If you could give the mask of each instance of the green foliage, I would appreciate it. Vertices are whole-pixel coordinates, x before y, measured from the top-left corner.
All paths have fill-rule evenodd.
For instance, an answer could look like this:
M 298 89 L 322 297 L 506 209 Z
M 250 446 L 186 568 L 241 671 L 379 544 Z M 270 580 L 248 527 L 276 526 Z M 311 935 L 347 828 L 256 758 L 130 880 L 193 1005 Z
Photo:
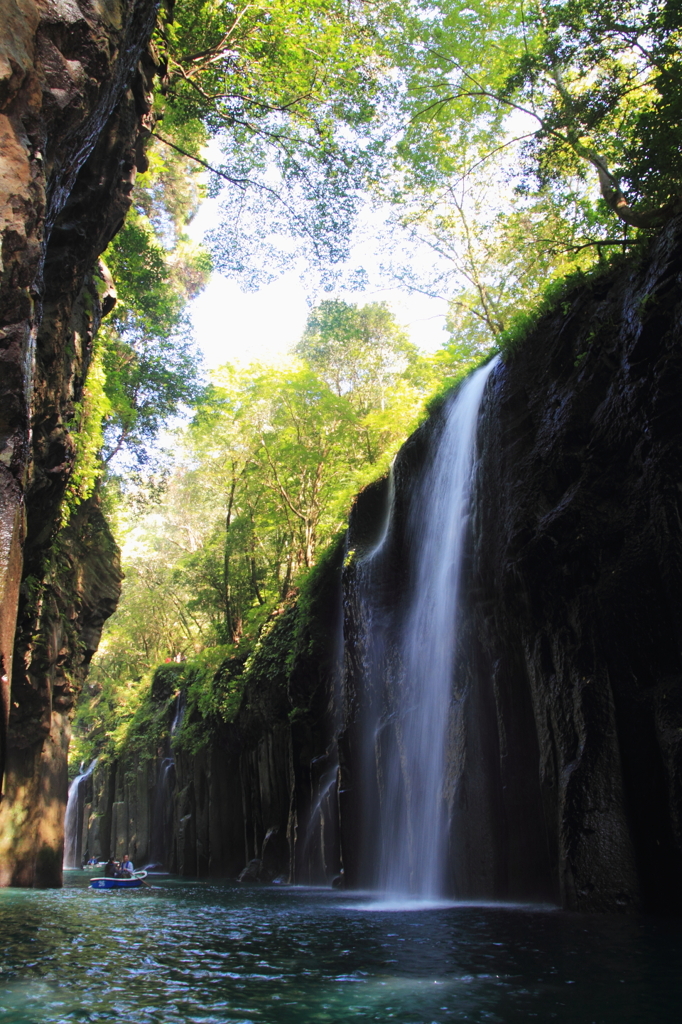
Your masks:
M 252 282 L 267 277 L 271 267 L 291 261 L 291 246 L 278 246 L 272 236 L 281 232 L 298 241 L 312 259 L 329 268 L 345 257 L 347 237 L 360 199 L 359 188 L 368 175 L 373 137 L 378 128 L 376 117 L 383 71 L 377 27 L 391 7 L 379 4 L 373 10 L 355 0 L 262 0 L 258 3 L 207 2 L 203 0 L 177 0 L 171 17 L 160 22 L 155 43 L 167 65 L 161 138 L 198 156 L 202 130 L 218 138 L 223 155 L 212 188 L 225 187 L 223 221 L 212 242 L 217 265 Z
M 119 753 L 127 739 L 132 723 L 136 721 L 136 730 L 139 737 L 147 735 L 149 756 L 153 756 L 157 741 L 163 730 L 162 718 L 164 713 L 151 698 L 150 675 L 136 680 L 114 678 L 103 673 L 92 673 L 77 703 L 72 729 L 72 736 L 69 751 L 69 763 L 73 772 L 82 762 L 88 763 L 96 756 L 105 762 L 115 757 Z
M 325 660 L 339 652 L 333 651 L 333 619 L 341 610 L 335 606 L 339 596 L 340 574 L 344 561 L 346 534 L 345 528 L 332 539 L 314 566 L 302 580 L 296 604 L 296 615 L 292 638 L 287 657 L 287 667 L 290 673 L 298 658 L 305 657 L 325 668 Z
M 153 149 L 148 172 L 137 177 L 134 194 L 135 204 L 125 223 L 106 251 L 106 260 L 117 290 L 117 303 L 97 335 L 81 401 L 76 404 L 71 427 L 76 455 L 61 511 L 61 525 L 65 526 L 79 504 L 88 498 L 114 458 L 122 452 L 143 465 L 160 429 L 184 407 L 195 402 L 202 392 L 199 376 L 200 359 L 190 331 L 186 304 L 204 287 L 212 265 L 207 251 L 190 243 L 182 232 L 201 194 L 192 162 L 171 153 L 165 160 Z
M 645 4 L 567 0 L 463 4 L 442 0 L 436 4 L 420 2 L 404 8 L 401 37 L 388 33 L 384 44 L 401 73 L 396 105 L 404 119 L 393 154 L 392 171 L 376 180 L 381 195 L 395 204 L 395 218 L 414 245 L 431 253 L 437 271 L 415 274 L 414 252 L 393 268 L 404 285 L 447 298 L 451 304 L 449 324 L 455 343 L 479 352 L 498 344 L 520 313 L 529 315 L 547 283 L 596 264 L 609 249 L 630 248 L 637 237 L 682 209 L 682 80 L 679 45 L 682 14 L 678 3 L 663 0 Z
M 132 711 L 122 715 L 120 728 L 128 731 L 140 688 L 146 688 L 151 668 L 168 658 L 182 658 L 181 685 L 189 703 L 181 740 L 194 750 L 204 734 L 204 723 L 229 720 L 236 712 L 246 680 L 288 671 L 300 640 L 297 623 L 308 619 L 309 604 L 320 601 L 317 581 L 326 579 L 326 568 L 317 568 L 317 556 L 344 527 L 350 502 L 357 490 L 387 468 L 391 457 L 417 419 L 433 382 L 432 365 L 409 344 L 386 307 L 377 304 L 360 309 L 343 303 L 325 303 L 313 313 L 299 349 L 302 357 L 277 367 L 255 365 L 239 370 L 228 365 L 217 372 L 189 427 L 178 433 L 179 465 L 152 502 L 120 524 L 126 575 L 121 603 L 107 625 L 101 647 L 92 664 L 91 682 L 102 689 L 95 702 L 106 719 L 119 696 Z M 298 593 L 300 610 L 281 615 Z M 325 561 L 341 557 L 338 539 Z M 224 663 L 219 672 L 211 661 L 218 650 Z M 109 728 L 116 746 L 118 726 Z M 80 733 L 90 728 L 83 718 Z M 139 715 L 149 715 L 146 703 Z
M 61 527 L 65 526 L 78 505 L 92 495 L 102 471 L 100 456 L 103 444 L 103 424 L 110 412 L 111 404 L 106 391 L 106 376 L 103 364 L 103 346 L 97 338 L 81 402 L 76 404 L 72 428 L 76 451 L 75 461 L 61 509 Z
M 501 148 L 513 159 L 519 142 L 528 177 L 547 185 L 559 196 L 566 195 L 591 167 L 608 207 L 627 222 L 630 208 L 623 189 L 635 200 L 664 203 L 679 196 L 682 170 L 680 162 L 680 32 L 682 16 L 677 3 L 663 1 L 648 3 L 577 0 L 461 4 L 444 0 L 436 6 L 418 4 L 400 59 L 408 69 L 405 105 L 411 120 L 399 146 L 400 155 L 414 180 L 429 188 L 441 188 L 444 180 L 460 178 Z
M 679 49 L 681 16 L 678 4 L 575 0 L 400 4 L 329 0 L 232 4 L 222 0 L 180 0 L 158 28 L 156 43 L 168 67 L 149 171 L 137 180 L 134 211 L 107 254 L 120 294 L 78 416 L 83 428 L 72 491 L 74 502 L 91 489 L 103 415 L 105 459 L 125 450 L 140 463 L 161 426 L 183 406 L 195 406 L 193 424 L 178 436 L 179 463 L 168 478 L 157 477 L 149 488 L 120 486 L 141 499 L 119 515 L 127 546 L 125 594 L 93 669 L 93 692 L 76 732 L 91 744 L 119 745 L 162 726 L 164 700 L 148 695 L 150 668 L 169 657 L 186 659 L 166 674 L 186 695 L 188 711 L 178 742 L 197 751 L 209 730 L 234 717 L 245 692 L 256 705 L 258 679 L 280 696 L 296 659 L 324 649 L 324 638 L 302 641 L 329 577 L 317 558 L 342 528 L 353 493 L 386 471 L 394 452 L 422 415 L 425 399 L 436 401 L 496 349 L 510 357 L 547 312 L 570 312 L 571 290 L 611 251 L 623 252 L 679 205 L 682 95 Z M 251 283 L 296 260 L 301 249 L 331 272 L 343 257 L 363 188 L 394 204 L 395 218 L 413 243 L 428 247 L 440 269 L 438 279 L 418 279 L 411 256 L 398 272 L 404 284 L 448 298 L 450 342 L 428 359 L 412 347 L 385 305 L 323 301 L 312 313 L 293 359 L 280 366 L 223 367 L 203 392 L 185 314 L 187 301 L 204 285 L 211 263 L 182 233 L 203 192 L 199 176 L 208 140 L 221 153 L 207 191 L 225 186 L 223 222 L 211 238 L 215 262 Z
M 117 285 L 118 301 L 103 331 L 104 349 L 105 393 L 110 403 L 105 422 L 104 460 L 109 461 L 124 448 L 139 462 L 146 461 L 148 449 L 162 426 L 185 405 L 191 405 L 202 393 L 198 376 L 199 359 L 186 314 L 187 302 L 203 287 L 210 271 L 210 261 L 206 252 L 191 245 L 181 235 L 171 250 L 167 249 L 154 229 L 152 219 L 134 209 L 107 251 L 106 258 Z M 146 198 L 154 188 L 150 182 Z
M 243 639 L 238 648 L 220 646 L 207 649 L 184 662 L 162 664 L 142 682 L 143 691 L 132 713 L 127 714 L 111 735 L 110 755 L 135 752 L 140 757 L 151 757 L 168 734 L 171 705 L 182 692 L 185 710 L 181 725 L 173 740 L 173 750 L 195 756 L 225 723 L 232 722 L 241 710 L 270 723 L 288 713 L 290 718 L 307 714 L 320 671 L 330 670 L 334 640 L 328 626 L 337 610 L 339 576 L 344 547 L 342 534 L 331 544 L 318 563 L 302 580 L 296 602 L 284 605 L 268 615 L 253 634 Z M 309 690 L 290 692 L 292 673 L 297 669 L 299 676 L 306 677 L 302 662 L 308 665 Z M 82 760 L 87 748 L 81 740 L 76 749 Z M 76 723 L 77 736 L 82 730 L 82 717 Z

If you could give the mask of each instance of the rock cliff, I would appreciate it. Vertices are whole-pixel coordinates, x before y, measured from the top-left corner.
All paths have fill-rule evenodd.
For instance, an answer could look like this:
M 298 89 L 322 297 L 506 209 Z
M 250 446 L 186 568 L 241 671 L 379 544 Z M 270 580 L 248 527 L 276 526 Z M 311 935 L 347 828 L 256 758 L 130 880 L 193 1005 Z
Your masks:
M 55 540 L 61 504 L 76 454 L 71 427 L 82 391 L 100 318 L 115 300 L 98 258 L 120 226 L 128 206 L 136 168 L 144 165 L 143 144 L 152 123 L 150 85 L 155 66 L 147 48 L 156 12 L 155 0 L 113 0 L 104 4 L 58 0 L 0 0 L 0 240 L 0 679 L 0 772 L 5 774 L 0 820 L 3 884 L 59 884 L 62 835 L 60 822 L 66 797 L 65 755 L 73 685 L 63 686 L 61 666 L 70 659 L 80 665 L 80 639 L 68 646 L 46 609 L 90 608 L 98 585 L 86 567 L 68 569 L 76 591 L 67 599 L 54 590 Z M 98 611 L 74 613 L 89 634 L 82 643 L 88 652 L 119 584 L 116 560 L 104 575 L 106 596 Z M 53 629 L 39 646 L 35 640 L 43 629 Z M 89 562 L 94 549 L 78 551 Z M 97 517 L 93 507 L 82 514 Z M 43 652 L 52 651 L 48 665 Z
M 628 261 L 568 292 L 491 374 L 479 422 L 479 453 L 464 582 L 465 601 L 453 697 L 455 704 L 444 783 L 449 815 L 448 889 L 464 898 L 548 900 L 581 911 L 647 910 L 682 913 L 682 788 L 682 403 L 682 224 L 676 222 L 656 241 L 647 257 Z M 346 569 L 346 718 L 340 737 L 342 855 L 349 883 L 363 883 L 357 792 L 364 787 L 357 709 L 367 677 L 362 665 L 363 637 L 370 626 L 359 598 L 361 567 Z M 386 563 L 378 613 L 389 613 L 400 605 L 408 559 L 405 507 L 421 476 L 439 420 L 438 413 L 408 441 L 396 461 L 394 514 L 382 557 Z M 351 526 L 349 546 L 357 545 L 374 517 L 361 495 Z
M 449 816 L 448 888 L 463 898 L 548 900 L 580 911 L 682 911 L 682 389 L 682 224 L 676 223 L 654 242 L 649 253 L 574 285 L 491 373 L 479 420 L 475 494 L 464 570 L 467 599 L 453 697 L 458 709 L 450 735 L 444 784 Z M 378 611 L 372 623 L 358 598 L 364 558 L 383 532 L 389 491 L 385 480 L 361 493 L 352 512 L 347 542 L 320 572 L 315 599 L 291 609 L 264 640 L 239 713 L 231 725 L 218 727 L 199 753 L 177 749 L 166 862 L 181 873 L 234 875 L 252 861 L 244 880 L 330 881 L 343 866 L 346 885 L 364 884 L 359 790 L 385 785 L 362 754 L 357 713 L 368 678 L 362 663 L 364 638 L 382 616 L 401 606 L 409 561 L 406 510 L 440 428 L 442 408 L 404 446 L 395 463 L 391 523 L 380 552 L 385 567 Z M 159 750 L 149 778 L 146 815 L 153 817 L 153 784 L 164 751 Z M 130 821 L 110 841 L 130 843 L 136 824 Z
M 475 601 L 471 627 L 470 751 L 478 750 L 486 768 L 463 778 L 453 813 L 453 833 L 464 831 L 473 806 L 486 808 L 458 852 L 456 868 L 467 880 L 463 891 L 553 892 L 566 907 L 582 910 L 644 909 L 682 913 L 682 285 L 682 233 L 679 221 L 658 240 L 647 259 L 633 263 L 577 292 L 543 321 L 492 381 L 481 423 L 482 448 L 470 587 Z
M 67 793 L 67 761 L 70 732 L 70 711 L 87 675 L 89 663 L 98 646 L 104 621 L 117 608 L 121 579 L 119 553 L 100 508 L 97 494 L 79 506 L 67 527 L 61 530 L 52 546 L 49 560 L 43 560 L 41 579 L 24 578 L 25 601 L 35 611 L 30 638 L 20 635 L 18 647 L 25 653 L 21 672 L 14 675 L 3 801 L 0 810 L 0 885 L 50 886 L 61 884 L 63 848 L 64 813 Z
M 296 605 L 269 622 L 266 636 L 252 657 L 239 711 L 231 723 L 205 722 L 185 699 L 193 669 L 189 666 L 166 664 L 156 671 L 144 722 L 117 758 L 98 766 L 83 790 L 81 852 L 102 857 L 129 852 L 135 864 L 156 863 L 182 875 L 236 877 L 251 861 L 253 881 L 284 880 L 325 883 L 340 872 L 336 799 L 336 707 L 340 678 L 341 574 L 344 546 L 336 544 Z M 245 665 L 234 657 L 217 671 L 216 686 L 229 686 Z

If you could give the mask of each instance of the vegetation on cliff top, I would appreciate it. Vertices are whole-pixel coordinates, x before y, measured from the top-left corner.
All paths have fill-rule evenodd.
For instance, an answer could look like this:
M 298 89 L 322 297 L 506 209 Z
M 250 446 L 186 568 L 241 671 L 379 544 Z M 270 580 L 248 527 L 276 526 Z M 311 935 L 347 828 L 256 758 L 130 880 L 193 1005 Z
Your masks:
M 626 252 L 681 209 L 680 4 L 658 0 L 643 4 L 587 0 L 367 3 L 180 0 L 159 22 L 155 41 L 162 62 L 150 170 L 137 181 L 133 213 L 106 255 L 119 289 L 119 303 L 100 336 L 81 416 L 81 452 L 70 499 L 77 502 L 93 486 L 100 464 L 144 466 L 150 443 L 180 407 L 194 406 L 194 420 L 179 438 L 176 469 L 152 472 L 109 488 L 109 501 L 128 530 L 126 594 L 94 667 L 90 698 L 80 708 L 76 734 L 90 735 L 115 715 L 114 747 L 145 711 L 151 667 L 167 658 L 188 658 L 178 676 L 202 722 L 230 719 L 264 636 L 287 633 L 279 618 L 343 521 L 353 492 L 385 471 L 392 455 L 422 413 L 425 401 L 495 347 L 510 351 L 543 310 L 561 305 L 566 281 L 603 262 L 607 251 Z M 332 285 L 344 260 L 359 207 L 377 200 L 407 241 L 407 256 L 392 248 L 387 269 L 405 286 L 448 298 L 450 342 L 428 359 L 410 345 L 386 307 L 376 303 L 360 308 L 333 299 L 318 304 L 287 366 L 224 367 L 204 390 L 185 312 L 214 264 L 253 286 L 303 254 Z M 203 192 L 203 172 L 211 194 L 221 193 L 224 217 L 209 240 L 213 256 L 191 245 L 183 232 Z M 416 246 L 431 252 L 433 269 L 414 268 Z
M 182 704 L 181 724 L 172 737 L 173 749 L 195 755 L 212 735 L 243 712 L 251 722 L 271 723 L 285 718 L 296 719 L 310 714 L 323 678 L 332 669 L 334 634 L 328 627 L 338 613 L 338 586 L 344 550 L 343 535 L 339 535 L 304 578 L 295 594 L 271 610 L 258 627 L 244 633 L 239 645 L 218 645 L 199 651 L 180 661 L 167 661 L 133 680 L 121 674 L 96 672 L 90 681 L 76 711 L 70 756 L 71 774 L 77 774 L 78 765 L 98 756 L 105 761 L 125 753 L 152 760 L 169 737 L 179 700 Z
M 160 62 L 156 91 L 157 120 L 148 171 L 137 180 L 133 213 L 107 254 L 119 291 L 119 302 L 102 334 L 80 419 L 81 461 L 73 481 L 72 502 L 87 493 L 96 474 L 87 462 L 101 439 L 99 419 L 104 418 L 102 455 L 108 462 L 123 450 L 140 461 L 163 422 L 198 395 L 197 362 L 185 315 L 186 301 L 202 287 L 211 265 L 207 253 L 192 246 L 183 232 L 203 192 L 199 175 L 210 168 L 208 192 L 221 191 L 225 213 L 211 240 L 213 262 L 248 281 L 292 264 L 297 240 L 327 280 L 345 259 L 356 212 L 373 197 L 394 207 L 394 217 L 414 243 L 429 248 L 437 271 L 415 272 L 413 252 L 404 260 L 394 251 L 391 270 L 407 285 L 447 297 L 453 341 L 442 357 L 447 364 L 462 343 L 468 351 L 502 344 L 515 316 L 530 312 L 548 283 L 589 267 L 609 246 L 624 249 L 679 210 L 682 195 L 680 41 L 682 12 L 673 0 L 642 3 L 586 0 L 523 0 L 425 3 L 260 0 L 257 4 L 215 0 L 180 0 L 160 16 L 154 40 Z M 218 160 L 206 161 L 203 147 L 211 138 Z
M 297 351 L 284 366 L 226 366 L 215 373 L 189 425 L 176 432 L 176 465 L 166 476 L 127 490 L 118 500 L 119 533 L 124 542 L 126 580 L 121 605 L 108 624 L 74 727 L 76 738 L 111 730 L 115 747 L 123 721 L 136 714 L 155 664 L 176 658 L 186 664 L 182 686 L 195 695 L 197 712 L 208 721 L 226 720 L 236 711 L 235 692 L 244 682 L 241 669 L 294 600 L 332 538 L 343 530 L 350 502 L 358 489 L 388 469 L 390 459 L 422 414 L 423 405 L 445 370 L 452 381 L 470 363 L 437 364 L 410 344 L 384 304 L 372 304 L 359 308 L 336 300 L 324 302 L 312 312 Z M 205 671 L 205 661 L 226 660 L 221 682 Z M 120 714 L 111 727 L 102 725 L 118 706 Z M 74 746 L 74 758 L 80 760 L 82 751 Z

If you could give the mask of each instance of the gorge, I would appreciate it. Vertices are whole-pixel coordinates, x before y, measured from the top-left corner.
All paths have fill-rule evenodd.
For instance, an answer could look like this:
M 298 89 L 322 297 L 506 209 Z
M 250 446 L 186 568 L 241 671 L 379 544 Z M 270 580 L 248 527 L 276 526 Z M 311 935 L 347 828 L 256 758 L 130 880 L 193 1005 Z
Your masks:
M 347 534 L 322 557 L 299 594 L 271 616 L 247 665 L 235 653 L 220 666 L 215 677 L 245 680 L 240 706 L 229 719 L 207 721 L 188 699 L 194 666 L 169 662 L 156 671 L 148 698 L 153 726 L 113 757 L 101 759 L 73 793 L 68 858 L 130 854 L 136 864 L 155 861 L 178 875 L 372 888 L 420 897 L 548 903 L 577 911 L 675 913 L 682 911 L 682 501 L 681 342 L 682 224 L 677 216 L 641 250 L 570 284 L 504 352 L 443 400 L 399 451 L 390 475 L 366 487 L 353 503 Z M 2 405 L 0 413 L 0 638 L 2 663 L 0 885 L 50 888 L 62 884 L 70 714 L 121 586 L 120 558 L 96 491 L 62 518 L 75 463 L 86 378 L 100 321 L 116 302 L 112 281 L 98 258 L 122 224 L 155 119 L 150 82 L 161 69 L 149 40 L 157 9 L 146 0 L 97 5 L 2 0 L 4 22 L 16 28 L 2 53 Z M 422 698 L 435 682 L 433 704 Z
M 336 884 L 468 899 L 546 901 L 575 910 L 680 912 L 680 582 L 681 558 L 680 481 L 680 225 L 676 222 L 658 238 L 647 255 L 571 287 L 537 322 L 517 349 L 485 368 L 435 412 L 401 449 L 390 476 L 365 489 L 354 503 L 347 537 L 322 562 L 307 593 L 273 623 L 251 663 L 240 711 L 193 750 L 176 746 L 172 838 L 163 856 L 167 867 L 183 875 L 243 878 Z M 156 783 L 167 749 L 140 746 L 94 773 L 93 800 L 86 806 L 83 845 L 90 853 L 129 851 L 137 864 L 150 857 Z M 430 473 L 456 472 L 447 423 L 461 443 L 466 431 L 456 414 L 475 385 L 482 403 L 470 422 L 477 450 L 470 507 Z M 418 705 L 411 696 L 396 714 L 395 692 L 407 664 L 411 681 L 443 676 L 444 689 L 412 747 L 407 723 Z M 430 538 L 429 575 L 450 576 L 460 558 L 462 600 L 458 613 L 443 589 L 420 577 L 415 532 L 443 499 L 448 510 Z M 168 736 L 184 681 L 182 664 L 159 668 L 153 690 Z M 419 791 L 418 771 L 427 771 L 426 746 L 443 778 Z M 464 516 L 464 551 L 457 557 L 446 533 Z M 444 860 L 426 869 L 442 814 Z
M 128 0 L 101 7 L 5 0 L 1 4 L 0 79 L 2 277 L 0 283 L 2 376 L 0 386 L 0 669 L 0 769 L 3 777 L 0 810 L 0 885 L 60 885 L 66 798 L 69 713 L 99 640 L 102 624 L 113 611 L 120 592 L 120 559 L 95 493 L 56 540 L 65 495 L 73 472 L 85 382 L 101 317 L 116 301 L 112 280 L 98 259 L 128 211 L 136 169 L 144 165 L 143 142 L 152 124 L 150 84 L 155 64 L 147 46 L 157 11 L 154 2 Z

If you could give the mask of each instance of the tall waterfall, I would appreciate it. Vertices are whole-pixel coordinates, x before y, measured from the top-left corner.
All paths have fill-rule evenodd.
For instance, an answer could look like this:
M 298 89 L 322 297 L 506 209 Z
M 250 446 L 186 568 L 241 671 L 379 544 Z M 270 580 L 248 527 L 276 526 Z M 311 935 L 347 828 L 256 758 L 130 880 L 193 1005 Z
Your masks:
M 461 603 L 461 572 L 469 518 L 469 505 L 474 473 L 478 414 L 487 379 L 498 360 L 494 360 L 473 374 L 463 385 L 447 409 L 441 433 L 427 467 L 410 496 L 405 515 L 409 547 L 407 594 L 401 613 L 384 613 L 381 608 L 382 574 L 380 549 L 371 553 L 365 566 L 361 617 L 365 634 L 363 663 L 365 701 L 363 738 L 365 775 L 377 780 L 375 795 L 366 798 L 363 812 L 364 826 L 371 838 L 365 855 L 372 868 L 363 875 L 368 882 L 387 893 L 430 899 L 444 895 L 447 829 L 444 781 L 446 770 L 446 740 L 452 721 L 453 692 Z
M 80 774 L 74 778 L 69 787 L 64 829 L 64 851 L 63 864 L 64 868 L 81 868 L 82 831 L 83 827 L 83 802 L 80 798 L 80 788 L 82 783 L 91 776 L 97 763 L 97 757 L 90 764 L 84 772 L 82 763 Z

